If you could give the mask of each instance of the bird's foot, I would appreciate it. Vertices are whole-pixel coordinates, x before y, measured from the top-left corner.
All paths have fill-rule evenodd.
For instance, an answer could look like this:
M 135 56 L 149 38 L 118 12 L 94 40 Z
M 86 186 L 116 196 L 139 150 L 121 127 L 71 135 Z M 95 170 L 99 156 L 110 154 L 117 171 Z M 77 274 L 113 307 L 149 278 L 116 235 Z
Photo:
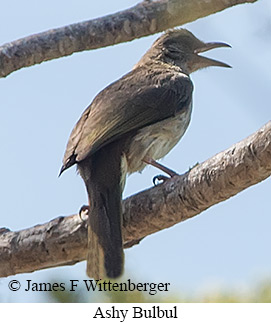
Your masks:
M 164 175 L 155 175 L 157 176 L 153 177 L 153 181 L 152 179 L 154 186 L 156 186 L 163 183 L 171 178 L 172 177 L 168 177 Z
M 153 183 L 155 186 L 162 183 L 158 183 L 160 182 L 164 183 L 164 182 L 173 177 L 179 174 L 176 173 L 176 172 L 161 164 L 154 160 L 154 159 L 146 157 L 146 158 L 143 159 L 144 162 L 157 168 L 163 171 L 167 174 L 169 175 L 169 177 L 162 175 L 158 175 L 153 178 Z
M 82 222 L 83 222 L 88 218 L 89 212 L 89 206 L 87 205 L 83 205 L 80 209 L 78 214 Z
M 168 177 L 164 175 L 157 175 L 154 177 L 153 178 L 153 182 L 154 186 L 156 186 L 164 183 L 175 176 L 176 176 L 180 175 L 176 173 L 172 176 Z
M 142 161 L 157 168 L 161 170 L 167 174 L 171 177 L 176 176 L 174 175 L 179 175 L 176 172 L 165 166 L 156 161 L 152 158 L 147 157 L 142 160 Z

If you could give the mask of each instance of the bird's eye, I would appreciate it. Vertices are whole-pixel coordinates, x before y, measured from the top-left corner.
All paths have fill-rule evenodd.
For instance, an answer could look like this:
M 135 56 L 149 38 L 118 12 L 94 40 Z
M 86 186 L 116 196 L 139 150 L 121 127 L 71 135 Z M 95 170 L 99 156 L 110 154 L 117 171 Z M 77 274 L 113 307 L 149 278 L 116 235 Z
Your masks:
M 169 58 L 174 59 L 178 58 L 180 55 L 180 51 L 181 53 L 180 49 L 175 46 L 168 46 L 165 51 L 166 54 Z

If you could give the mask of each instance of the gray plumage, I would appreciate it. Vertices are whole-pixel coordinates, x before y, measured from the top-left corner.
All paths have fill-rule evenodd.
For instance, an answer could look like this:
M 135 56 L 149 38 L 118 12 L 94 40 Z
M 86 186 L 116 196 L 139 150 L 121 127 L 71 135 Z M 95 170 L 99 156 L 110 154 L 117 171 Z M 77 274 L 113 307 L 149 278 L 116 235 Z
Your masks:
M 168 31 L 155 41 L 152 47 L 135 66 L 133 70 L 101 91 L 82 115 L 72 132 L 65 153 L 61 172 L 76 163 L 87 188 L 90 206 L 89 217 L 89 244 L 87 273 L 90 277 L 99 278 L 109 277 L 114 278 L 121 274 L 123 266 L 123 258 L 121 228 L 122 224 L 121 207 L 121 200 L 126 174 L 142 170 L 146 165 L 143 159 L 150 158 L 157 160 L 166 155 L 180 140 L 187 128 L 191 117 L 193 85 L 189 77 L 190 73 L 200 68 L 208 66 L 220 66 L 229 67 L 229 65 L 204 57 L 197 54 L 216 47 L 229 46 L 223 43 L 204 43 L 199 40 L 191 33 L 184 29 Z

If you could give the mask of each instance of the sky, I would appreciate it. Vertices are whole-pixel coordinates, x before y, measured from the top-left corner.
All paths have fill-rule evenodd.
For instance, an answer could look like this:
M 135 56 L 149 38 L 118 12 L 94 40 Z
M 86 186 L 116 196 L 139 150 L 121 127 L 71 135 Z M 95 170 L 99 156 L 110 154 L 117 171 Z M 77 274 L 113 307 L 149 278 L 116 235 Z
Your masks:
M 16 71 L 4 79 L 0 79 L 0 103 L 1 109 L 0 132 L 2 157 L 0 161 L 1 193 L 0 227 L 6 227 L 12 230 L 19 230 L 47 222 L 56 217 L 75 214 L 87 200 L 84 184 L 74 167 L 58 177 L 66 144 L 71 130 L 85 108 L 103 88 L 130 70 L 159 35 L 158 34 L 115 46 L 76 54 Z M 141 282 L 171 282 L 170 291 L 180 295 L 187 294 L 193 295 L 206 290 L 221 288 L 244 290 L 252 285 L 270 277 L 271 269 L 270 245 L 271 241 L 270 193 L 271 183 L 268 179 L 211 208 L 194 218 L 147 237 L 139 245 L 125 251 L 125 279 Z M 202 41 L 221 41 L 231 44 L 232 49 L 217 49 L 205 55 L 223 61 L 231 65 L 233 69 L 211 68 L 199 71 L 191 75 L 194 87 L 192 120 L 186 133 L 178 145 L 163 159 L 163 163 L 181 174 L 198 162 L 202 162 L 253 133 L 270 120 L 271 52 L 271 4 L 269 0 L 262 0 L 252 4 L 242 4 L 183 26 L 191 31 Z M 0 44 L 50 29 L 106 15 L 132 6 L 139 1 L 95 1 L 79 0 L 66 2 L 62 0 L 41 2 L 13 0 L 1 3 Z M 14 292 L 8 291 L 8 282 L 12 279 L 17 279 L 24 285 L 28 278 L 34 282 L 62 281 L 73 279 L 86 279 L 85 269 L 86 263 L 78 264 L 0 279 L 0 302 L 46 302 L 48 294 L 23 291 Z M 158 171 L 149 167 L 140 174 L 129 176 L 124 193 L 124 198 L 152 186 L 152 179 Z

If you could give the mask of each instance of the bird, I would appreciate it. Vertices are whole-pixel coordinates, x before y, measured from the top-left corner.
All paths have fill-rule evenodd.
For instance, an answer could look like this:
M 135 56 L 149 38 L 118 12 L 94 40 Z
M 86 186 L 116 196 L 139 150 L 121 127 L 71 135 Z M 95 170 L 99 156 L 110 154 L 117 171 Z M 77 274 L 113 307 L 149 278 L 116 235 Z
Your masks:
M 222 42 L 203 42 L 186 29 L 180 28 L 174 28 L 166 31 L 157 39 L 132 70 L 102 90 L 93 100 L 85 110 L 73 129 L 68 141 L 60 174 L 67 169 L 75 164 L 85 184 L 89 200 L 88 211 L 88 232 L 87 275 L 95 279 L 115 279 L 121 276 L 123 272 L 124 260 L 122 232 L 122 195 L 127 175 L 136 172 L 141 171 L 149 164 L 161 169 L 173 177 L 175 172 L 157 162 L 169 152 L 179 141 L 184 134 L 190 122 L 191 117 L 193 84 L 190 78 L 191 73 L 208 66 L 232 67 L 225 63 L 198 54 L 215 48 L 232 46 Z

